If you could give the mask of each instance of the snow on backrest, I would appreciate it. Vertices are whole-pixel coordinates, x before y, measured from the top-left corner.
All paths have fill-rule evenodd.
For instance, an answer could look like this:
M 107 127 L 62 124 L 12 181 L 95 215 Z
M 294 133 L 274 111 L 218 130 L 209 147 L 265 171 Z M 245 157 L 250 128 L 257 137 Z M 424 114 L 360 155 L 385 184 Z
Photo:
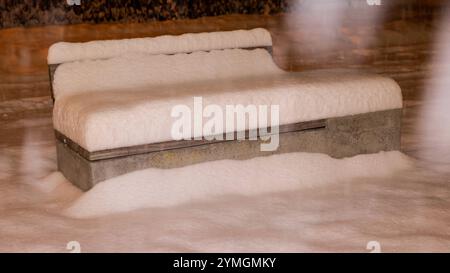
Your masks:
M 61 42 L 53 44 L 49 49 L 47 60 L 49 64 L 58 64 L 75 61 L 99 59 L 105 59 L 119 56 L 130 53 L 165 54 L 187 53 L 199 51 L 206 51 L 222 49 L 243 48 L 268 47 L 272 46 L 272 41 L 270 33 L 265 29 L 259 28 L 249 30 L 242 30 L 200 33 L 190 33 L 179 35 L 166 35 L 154 37 L 116 40 L 112 40 L 94 41 L 82 43 L 75 43 Z
M 168 35 L 151 38 L 144 38 L 102 41 L 95 41 L 84 43 L 58 43 L 51 46 L 48 56 L 48 62 L 51 69 L 52 91 L 55 98 L 62 95 L 83 92 L 119 90 L 141 88 L 164 84 L 173 84 L 240 77 L 256 76 L 267 73 L 276 73 L 282 71 L 273 63 L 270 53 L 263 48 L 271 48 L 272 42 L 270 34 L 266 29 L 260 29 L 190 34 L 175 36 Z
M 170 55 L 128 54 L 105 60 L 89 60 L 66 63 L 59 65 L 54 76 L 53 89 L 56 100 L 60 95 L 68 95 L 83 92 L 138 90 L 152 91 L 162 85 L 174 85 L 173 91 L 176 91 L 176 85 L 183 84 L 215 81 L 220 80 L 231 81 L 237 78 L 255 77 L 282 72 L 273 61 L 269 52 L 264 49 L 247 50 L 243 49 L 227 49 L 225 50 L 215 50 L 207 52 L 200 51 L 189 54 L 185 53 Z

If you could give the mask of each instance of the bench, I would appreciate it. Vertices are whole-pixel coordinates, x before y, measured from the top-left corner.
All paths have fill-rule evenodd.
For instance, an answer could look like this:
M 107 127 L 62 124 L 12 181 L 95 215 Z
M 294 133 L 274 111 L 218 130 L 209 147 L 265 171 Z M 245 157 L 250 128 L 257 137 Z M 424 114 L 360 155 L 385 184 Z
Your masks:
M 402 104 L 402 95 L 398 84 L 388 78 L 356 71 L 342 70 L 322 70 L 299 72 L 285 72 L 278 68 L 272 59 L 272 41 L 269 31 L 259 29 L 161 36 L 157 37 L 75 43 L 55 43 L 49 50 L 48 61 L 52 95 L 54 101 L 53 120 L 56 138 L 58 169 L 74 184 L 83 190 L 88 190 L 101 181 L 130 172 L 147 168 L 173 168 L 207 161 L 225 159 L 246 159 L 259 156 L 298 151 L 324 153 L 336 158 L 400 149 L 400 135 Z M 171 131 L 174 121 L 171 111 L 175 105 L 186 105 L 193 108 L 193 97 L 201 97 L 204 104 L 215 104 L 225 109 L 226 105 L 279 105 L 279 123 L 269 128 L 268 133 L 279 131 L 279 147 L 273 151 L 261 151 L 261 143 L 268 142 L 255 126 L 236 127 L 234 131 L 219 132 L 225 137 L 212 139 L 204 135 L 192 135 L 192 139 L 174 140 Z M 247 139 L 231 140 L 225 138 L 226 133 L 243 134 Z M 250 140 L 250 134 L 256 130 L 257 140 Z

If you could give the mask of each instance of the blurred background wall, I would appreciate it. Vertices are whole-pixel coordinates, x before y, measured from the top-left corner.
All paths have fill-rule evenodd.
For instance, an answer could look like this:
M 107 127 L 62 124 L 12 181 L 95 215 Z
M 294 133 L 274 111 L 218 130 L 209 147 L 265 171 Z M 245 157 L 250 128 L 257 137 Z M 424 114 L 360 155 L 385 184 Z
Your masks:
M 28 26 L 83 23 L 126 22 L 145 22 L 149 21 L 194 18 L 230 14 L 272 14 L 289 11 L 292 7 L 305 6 L 318 1 L 310 0 L 118 0 L 114 1 L 106 0 L 0 0 L 0 28 L 23 26 Z M 429 16 L 437 8 L 445 4 L 449 0 L 380 0 L 382 4 L 394 6 L 391 13 L 399 16 Z M 376 3 L 377 0 L 329 0 L 319 1 L 324 8 L 335 3 L 344 3 L 349 6 L 364 5 L 367 1 Z
M 290 0 L 264 0 L 260 1 L 256 0 L 118 0 L 116 1 L 104 0 L 0 0 L 0 12 L 1 16 L 0 27 L 29 26 L 53 24 L 116 22 L 144 22 L 156 20 L 166 20 L 175 19 L 196 18 L 204 16 L 210 16 L 230 14 L 272 14 L 287 10 L 287 2 Z

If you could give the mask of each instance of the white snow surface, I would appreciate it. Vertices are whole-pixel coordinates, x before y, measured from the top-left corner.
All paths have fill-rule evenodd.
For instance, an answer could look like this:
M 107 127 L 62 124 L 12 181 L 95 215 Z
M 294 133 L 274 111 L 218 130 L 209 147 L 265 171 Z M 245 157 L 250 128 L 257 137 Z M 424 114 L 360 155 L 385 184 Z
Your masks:
M 47 60 L 49 64 L 57 64 L 82 60 L 99 59 L 105 59 L 120 56 L 126 53 L 170 54 L 200 51 L 205 51 L 221 49 L 240 48 L 263 47 L 272 46 L 272 41 L 270 33 L 266 29 L 260 28 L 249 30 L 242 30 L 196 33 L 190 33 L 179 35 L 166 35 L 154 37 L 116 40 L 104 40 L 79 43 L 59 42 L 52 45 L 49 49 Z
M 332 117 L 337 117 L 400 108 L 402 107 L 402 96 L 400 88 L 396 82 L 385 77 L 344 70 L 328 70 L 293 73 L 284 72 L 275 65 L 269 53 L 262 49 L 248 50 L 235 49 L 218 51 L 170 55 L 129 55 L 102 61 L 87 61 L 63 64 L 56 70 L 55 83 L 56 100 L 53 115 L 55 128 L 87 150 L 92 151 L 167 141 L 172 140 L 171 129 L 176 119 L 171 117 L 171 110 L 176 105 L 186 105 L 193 109 L 193 96 L 202 96 L 204 105 L 215 104 L 224 109 L 226 105 L 280 105 L 280 125 Z
M 189 54 L 159 55 L 153 55 L 138 53 L 131 53 L 118 57 L 105 60 L 97 60 L 79 61 L 60 65 L 56 70 L 53 85 L 56 99 L 66 95 L 70 95 L 83 92 L 116 91 L 139 89 L 147 89 L 150 93 L 164 85 L 180 85 L 199 82 L 210 82 L 208 87 L 212 87 L 216 84 L 212 81 L 226 80 L 230 81 L 234 79 L 285 73 L 277 67 L 269 53 L 264 49 L 247 50 L 241 49 L 230 49 L 228 50 L 216 50 L 209 52 L 196 52 Z M 175 86 L 173 91 L 177 91 Z
M 325 154 L 291 153 L 261 157 L 241 161 L 237 160 L 224 160 L 202 163 L 175 169 L 148 169 L 134 172 L 110 179 L 97 185 L 74 202 L 66 211 L 66 215 L 77 218 L 87 218 L 134 210 L 143 208 L 168 207 L 201 200 L 212 200 L 219 196 L 236 195 L 251 196 L 275 192 L 292 191 L 304 188 L 311 188 L 327 184 L 365 177 L 389 177 L 395 173 L 412 167 L 412 161 L 400 152 L 381 152 L 377 154 L 359 155 L 351 158 L 339 159 L 334 159 Z
M 21 147 L 0 147 L 0 168 L 3 174 L 0 178 L 0 252 L 70 252 L 66 245 L 73 240 L 81 243 L 81 252 L 280 252 L 324 251 L 367 252 L 366 243 L 375 240 L 382 242 L 383 252 L 398 251 L 448 251 L 448 240 L 443 240 L 448 223 L 448 211 L 445 206 L 449 191 L 447 176 L 423 170 L 407 157 L 395 151 L 338 160 L 319 154 L 288 154 L 236 162 L 230 161 L 211 162 L 162 172 L 147 170 L 103 182 L 89 192 L 83 193 L 71 185 L 56 169 L 56 156 L 54 142 L 47 136 L 43 142 L 41 130 L 26 130 L 27 139 Z M 207 177 L 193 182 L 181 174 L 188 174 L 198 178 L 203 174 Z M 430 235 L 427 231 L 431 222 L 437 233 Z M 50 121 L 46 121 L 50 135 Z M 40 122 L 33 118 L 32 123 Z

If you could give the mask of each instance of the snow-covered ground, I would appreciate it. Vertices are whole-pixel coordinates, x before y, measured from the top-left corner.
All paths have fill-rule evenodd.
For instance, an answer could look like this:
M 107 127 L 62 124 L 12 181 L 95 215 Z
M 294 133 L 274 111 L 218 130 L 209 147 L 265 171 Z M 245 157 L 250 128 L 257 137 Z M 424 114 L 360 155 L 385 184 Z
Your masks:
M 170 170 L 144 170 L 116 178 L 99 185 L 87 193 L 81 193 L 56 172 L 55 152 L 53 141 L 39 141 L 38 130 L 26 133 L 23 145 L 0 148 L 0 251 L 43 251 L 70 252 L 65 248 L 70 241 L 80 242 L 82 252 L 101 251 L 134 251 L 143 252 L 176 251 L 349 251 L 367 252 L 366 246 L 369 241 L 378 241 L 383 251 L 448 251 L 450 247 L 448 223 L 450 189 L 444 176 L 426 170 L 412 160 L 397 151 L 337 160 L 318 154 L 295 153 L 254 159 L 247 161 L 218 161 Z M 49 120 L 37 121 L 50 124 Z
M 100 184 L 77 200 L 66 211 L 67 215 L 80 218 L 100 216 L 118 212 L 124 212 L 147 207 L 168 207 L 201 200 L 210 201 L 220 196 L 229 195 L 251 196 L 286 191 L 293 191 L 303 188 L 314 188 L 321 185 L 364 177 L 383 177 L 388 176 L 397 171 L 408 169 L 410 163 L 405 156 L 398 152 L 389 152 L 372 155 L 362 155 L 347 159 L 337 160 L 323 154 L 293 153 L 260 157 L 245 161 L 231 160 L 223 160 L 203 163 L 175 169 L 149 169 L 131 173 L 112 179 Z M 53 183 L 58 174 L 53 174 L 48 178 L 42 180 L 41 184 Z

